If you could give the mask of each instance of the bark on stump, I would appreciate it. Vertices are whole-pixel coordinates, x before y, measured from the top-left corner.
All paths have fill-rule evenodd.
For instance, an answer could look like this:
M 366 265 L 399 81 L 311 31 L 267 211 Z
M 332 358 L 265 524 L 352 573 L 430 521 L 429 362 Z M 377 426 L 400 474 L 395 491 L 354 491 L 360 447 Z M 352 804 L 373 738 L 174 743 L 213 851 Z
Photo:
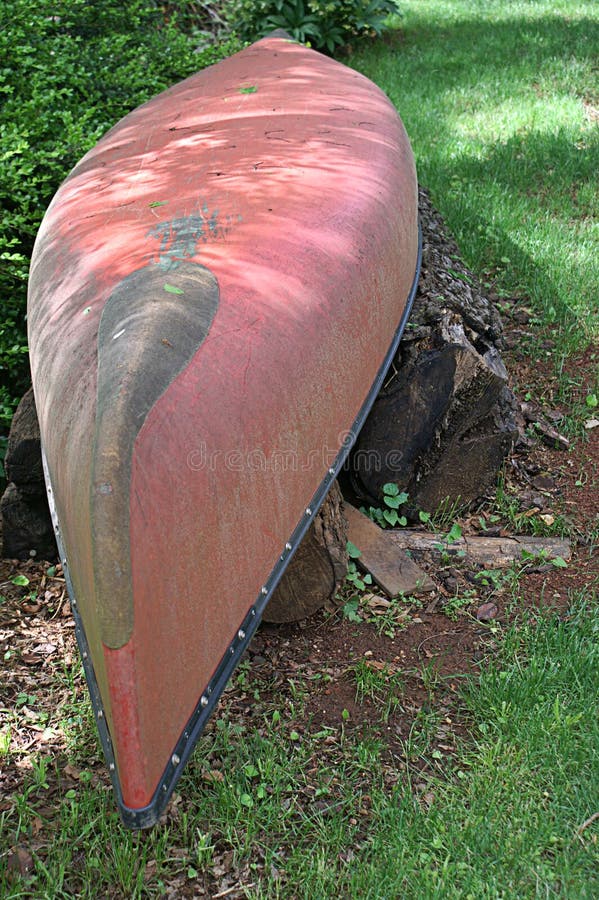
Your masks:
M 8 558 L 23 559 L 33 556 L 48 560 L 54 559 L 57 552 L 45 487 L 41 456 L 39 427 L 32 389 L 29 389 L 22 399 L 12 420 L 5 463 L 8 485 L 0 501 L 0 509 L 2 520 L 3 556 Z
M 313 523 L 298 548 L 266 608 L 263 619 L 271 623 L 280 623 L 296 621 L 313 614 L 335 595 L 347 571 L 348 554 L 346 549 L 348 524 L 343 512 L 343 500 L 338 485 L 334 483 Z

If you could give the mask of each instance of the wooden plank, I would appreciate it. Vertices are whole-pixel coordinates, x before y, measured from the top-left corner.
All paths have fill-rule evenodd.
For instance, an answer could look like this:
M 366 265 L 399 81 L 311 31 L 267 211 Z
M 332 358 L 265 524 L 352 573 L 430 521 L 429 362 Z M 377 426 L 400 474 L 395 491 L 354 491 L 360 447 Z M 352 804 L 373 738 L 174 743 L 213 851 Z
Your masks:
M 548 561 L 560 557 L 567 561 L 571 556 L 571 543 L 565 539 L 550 537 L 534 537 L 526 535 L 520 535 L 497 537 L 489 537 L 482 535 L 467 535 L 452 543 L 444 543 L 444 535 L 432 533 L 417 529 L 399 529 L 393 531 L 385 532 L 391 544 L 399 550 L 410 550 L 434 552 L 443 552 L 454 557 L 459 555 L 469 562 L 477 562 L 486 566 L 499 568 L 509 566 L 515 561 L 521 560 L 523 551 L 536 557 L 546 557 Z
M 414 562 L 404 549 L 400 548 L 391 538 L 393 532 L 383 530 L 357 509 L 345 502 L 344 512 L 349 524 L 348 538 L 362 552 L 357 563 L 369 572 L 379 587 L 392 598 L 400 593 L 415 594 L 435 590 L 435 585 L 431 578 Z

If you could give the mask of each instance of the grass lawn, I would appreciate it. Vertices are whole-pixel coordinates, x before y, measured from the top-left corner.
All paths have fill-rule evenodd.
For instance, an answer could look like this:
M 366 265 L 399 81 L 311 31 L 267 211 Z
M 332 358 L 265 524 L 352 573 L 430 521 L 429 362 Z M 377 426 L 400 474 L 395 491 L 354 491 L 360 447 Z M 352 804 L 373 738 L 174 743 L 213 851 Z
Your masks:
M 592 898 L 599 897 L 599 747 L 599 623 L 596 576 L 556 571 L 535 576 L 540 612 L 529 601 L 520 617 L 525 578 L 517 573 L 503 585 L 502 604 L 511 614 L 487 627 L 476 662 L 468 673 L 440 674 L 425 654 L 419 670 L 360 668 L 355 659 L 341 667 L 300 665 L 285 642 L 272 668 L 243 662 L 195 753 L 162 824 L 149 832 L 132 834 L 121 828 L 99 751 L 84 683 L 69 628 L 57 629 L 62 609 L 49 577 L 44 582 L 53 612 L 41 623 L 39 641 L 64 642 L 59 661 L 22 677 L 14 702 L 0 706 L 0 767 L 11 790 L 0 798 L 0 897 L 79 897 L 382 898 Z M 590 1 L 405 0 L 397 32 L 354 53 L 350 62 L 377 82 L 398 106 L 414 147 L 421 183 L 428 187 L 473 271 L 501 296 L 517 296 L 534 310 L 535 351 L 566 399 L 580 386 L 570 361 L 585 355 L 585 389 L 592 398 L 597 356 L 588 347 L 598 334 L 599 262 L 597 211 L 599 160 L 598 5 Z M 346 685 L 351 697 L 333 724 L 314 717 L 313 695 L 338 679 Z M 28 625 L 10 599 L 15 571 L 5 567 L 1 581 L 0 627 L 26 641 Z M 599 475 L 585 461 L 584 401 L 570 416 L 583 470 L 571 473 L 587 491 L 597 490 Z M 356 729 L 350 710 L 370 701 L 382 710 L 378 729 Z M 350 639 L 382 646 L 372 623 L 351 623 Z M 562 596 L 559 616 L 543 609 L 549 580 Z M 411 726 L 387 738 L 396 706 Z M 551 335 L 555 348 L 548 359 L 540 336 Z M 8 673 L 14 648 L 3 656 Z
M 421 183 L 431 190 L 433 200 L 448 222 L 468 263 L 507 290 L 530 298 L 546 322 L 562 325 L 561 348 L 572 351 L 596 334 L 599 321 L 599 80 L 598 75 L 599 17 L 596 2 L 509 0 L 405 0 L 397 38 L 382 49 L 379 42 L 355 55 L 351 63 L 383 87 L 399 110 L 413 144 Z

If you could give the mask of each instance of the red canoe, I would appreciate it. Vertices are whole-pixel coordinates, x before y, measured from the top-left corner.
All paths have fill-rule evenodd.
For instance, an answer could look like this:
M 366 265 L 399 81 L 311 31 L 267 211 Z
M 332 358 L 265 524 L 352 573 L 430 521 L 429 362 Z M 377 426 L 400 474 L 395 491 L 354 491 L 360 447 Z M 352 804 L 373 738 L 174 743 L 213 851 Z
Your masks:
M 337 473 L 377 391 L 398 342 L 416 284 L 419 262 L 416 177 L 411 149 L 400 119 L 385 95 L 362 75 L 294 42 L 272 36 L 177 85 L 125 117 L 79 163 L 56 194 L 41 226 L 32 261 L 28 312 L 32 371 L 51 501 L 95 713 L 124 822 L 141 828 L 156 822 L 208 716 L 253 633 L 271 593 Z

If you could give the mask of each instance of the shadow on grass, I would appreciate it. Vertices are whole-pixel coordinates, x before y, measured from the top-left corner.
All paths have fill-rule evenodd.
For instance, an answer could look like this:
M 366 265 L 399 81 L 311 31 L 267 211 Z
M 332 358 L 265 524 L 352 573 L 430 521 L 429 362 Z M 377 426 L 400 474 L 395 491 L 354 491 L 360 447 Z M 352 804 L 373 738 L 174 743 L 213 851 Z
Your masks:
M 596 287 L 589 222 L 597 213 L 596 174 L 599 170 L 599 130 L 581 125 L 581 100 L 594 107 L 599 106 L 595 64 L 599 35 L 599 17 L 564 15 L 547 10 L 548 4 L 519 4 L 520 18 L 509 5 L 490 2 L 486 4 L 441 4 L 437 21 L 432 20 L 431 4 L 409 4 L 393 45 L 364 47 L 351 62 L 381 85 L 399 109 L 413 144 L 421 182 L 427 186 L 457 239 L 467 261 L 481 271 L 502 269 L 503 286 L 515 291 L 520 287 L 554 319 L 576 330 L 575 316 L 586 317 L 583 327 L 591 334 L 586 310 L 593 310 Z
M 599 134 L 590 135 L 587 142 L 574 145 L 571 133 L 566 128 L 553 132 L 531 130 L 488 146 L 483 157 L 465 153 L 452 160 L 450 184 L 443 187 L 439 181 L 431 185 L 433 198 L 442 202 L 449 222 L 464 252 L 475 255 L 474 263 L 484 270 L 487 256 L 504 263 L 507 283 L 516 291 L 522 282 L 534 300 L 542 305 L 549 318 L 568 326 L 574 317 L 584 315 L 588 335 L 598 326 L 598 315 L 593 294 L 599 279 L 599 272 L 591 234 L 573 245 L 572 234 L 577 227 L 588 225 L 597 215 L 596 179 L 599 168 Z M 535 246 L 534 254 L 526 250 L 526 245 Z M 564 234 L 563 247 L 559 245 L 559 235 Z M 517 232 L 522 238 L 517 242 L 512 236 Z M 473 187 L 466 191 L 461 188 L 466 183 Z M 509 194 L 509 208 L 504 199 Z
M 536 68 L 540 69 L 561 60 L 568 60 L 571 76 L 562 86 L 565 91 L 576 86 L 577 63 L 596 65 L 597 51 L 599 44 L 599 20 L 590 17 L 570 18 L 554 14 L 541 14 L 525 18 L 520 17 L 502 18 L 492 21 L 486 18 L 485 3 L 481 15 L 431 23 L 426 3 L 423 9 L 411 9 L 407 25 L 401 24 L 396 41 L 398 54 L 421 57 L 424 63 L 428 57 L 440 56 L 443 60 L 443 68 L 437 70 L 441 88 L 448 89 L 483 84 L 496 85 L 497 73 L 505 83 L 513 83 L 510 73 L 517 78 L 520 72 Z M 594 80 L 595 100 L 599 94 L 596 80 Z M 435 73 L 428 71 L 427 77 L 431 80 Z

